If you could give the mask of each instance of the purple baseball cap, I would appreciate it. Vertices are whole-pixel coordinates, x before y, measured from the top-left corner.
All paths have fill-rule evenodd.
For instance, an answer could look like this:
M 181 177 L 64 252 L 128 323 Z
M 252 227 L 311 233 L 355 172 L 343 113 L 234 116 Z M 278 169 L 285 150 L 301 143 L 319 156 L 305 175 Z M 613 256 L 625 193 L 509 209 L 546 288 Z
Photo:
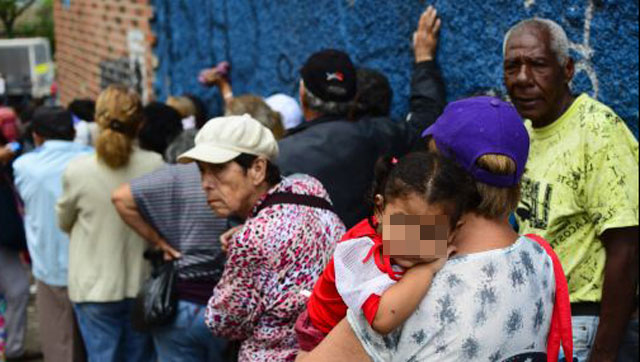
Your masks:
M 518 185 L 524 172 L 529 150 L 530 140 L 522 119 L 513 105 L 496 98 L 483 96 L 464 99 L 449 104 L 436 122 L 422 133 L 422 137 L 432 136 L 440 152 L 445 156 L 455 160 L 459 163 L 479 181 L 493 186 L 506 188 Z M 517 168 L 515 175 L 501 175 L 492 173 L 479 167 L 476 162 L 480 157 L 487 154 L 498 154 L 507 156 L 514 160 Z

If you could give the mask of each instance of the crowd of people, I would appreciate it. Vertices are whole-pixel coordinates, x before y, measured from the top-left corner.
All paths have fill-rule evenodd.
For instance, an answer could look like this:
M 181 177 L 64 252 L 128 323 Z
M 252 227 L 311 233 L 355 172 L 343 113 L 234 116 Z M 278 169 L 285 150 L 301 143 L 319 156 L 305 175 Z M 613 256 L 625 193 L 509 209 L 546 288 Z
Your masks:
M 24 268 L 26 254 L 36 286 L 37 321 L 45 361 L 506 361 L 638 361 L 638 141 L 612 109 L 585 94 L 575 95 L 570 86 L 576 68 L 564 30 L 552 20 L 535 18 L 520 21 L 504 35 L 504 82 L 509 99 L 475 95 L 446 104 L 444 83 L 435 60 L 441 21 L 431 5 L 421 16 L 413 38 L 413 66 L 408 114 L 404 120 L 390 120 L 391 86 L 382 72 L 354 65 L 348 54 L 331 48 L 310 55 L 300 70 L 299 102 L 284 93 L 267 97 L 233 94 L 228 62 L 199 73 L 202 85 L 220 88 L 225 114 L 208 120 L 206 106 L 190 93 L 143 105 L 139 95 L 122 85 L 109 85 L 94 101 L 77 99 L 67 107 L 41 105 L 26 117 L 0 117 L 0 293 L 6 300 L 6 310 L 0 309 L 0 345 L 9 361 L 30 359 L 24 348 L 26 308 L 29 297 L 29 271 Z M 144 319 L 147 287 L 159 274 L 158 265 L 172 265 L 168 317 L 153 323 Z

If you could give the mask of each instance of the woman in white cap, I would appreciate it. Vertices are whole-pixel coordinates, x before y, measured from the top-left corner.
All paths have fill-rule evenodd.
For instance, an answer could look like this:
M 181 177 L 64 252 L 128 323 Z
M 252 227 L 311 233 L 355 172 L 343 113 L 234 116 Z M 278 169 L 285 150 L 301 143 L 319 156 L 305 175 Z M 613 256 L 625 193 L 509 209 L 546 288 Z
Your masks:
M 272 162 L 278 155 L 277 142 L 270 131 L 248 115 L 216 118 L 206 123 L 196 137 L 195 147 L 179 157 L 179 162 L 197 162 L 202 175 L 202 185 L 211 208 L 219 217 L 238 216 L 246 221 L 229 241 L 227 261 L 223 275 L 208 304 L 205 321 L 214 334 L 232 339 L 243 340 L 239 354 L 239 361 L 293 361 L 298 349 L 294 328 L 296 319 L 305 306 L 308 293 L 331 256 L 336 243 L 345 231 L 343 224 L 333 210 L 328 194 L 320 182 L 309 176 L 300 174 L 282 178 L 277 167 Z

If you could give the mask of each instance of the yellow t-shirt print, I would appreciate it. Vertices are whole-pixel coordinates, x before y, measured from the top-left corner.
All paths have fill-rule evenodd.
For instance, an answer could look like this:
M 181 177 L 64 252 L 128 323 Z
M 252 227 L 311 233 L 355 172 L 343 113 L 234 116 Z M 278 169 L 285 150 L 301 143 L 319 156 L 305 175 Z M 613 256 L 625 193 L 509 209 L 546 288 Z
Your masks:
M 599 237 L 606 229 L 638 226 L 638 143 L 625 124 L 610 108 L 582 93 L 556 122 L 543 128 L 533 129 L 530 120 L 526 122 L 531 141 L 530 153 L 522 183 L 522 198 L 516 214 L 521 234 L 535 233 L 548 240 L 560 258 L 568 281 L 571 302 L 599 302 L 602 294 L 603 273 L 606 259 L 604 248 Z

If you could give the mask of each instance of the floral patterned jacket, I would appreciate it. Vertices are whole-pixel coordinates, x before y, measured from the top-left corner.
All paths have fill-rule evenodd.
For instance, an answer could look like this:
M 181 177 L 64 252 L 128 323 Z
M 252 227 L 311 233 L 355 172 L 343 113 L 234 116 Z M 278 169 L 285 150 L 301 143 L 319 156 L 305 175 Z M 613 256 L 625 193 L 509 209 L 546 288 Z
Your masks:
M 309 176 L 299 174 L 285 178 L 258 201 L 254 207 L 255 216 L 248 218 L 243 227 L 234 237 L 230 244 L 225 269 L 222 277 L 209 301 L 206 312 L 206 323 L 215 335 L 243 341 L 239 355 L 239 361 L 294 361 L 298 348 L 294 327 L 297 316 L 304 310 L 308 298 L 300 292 L 310 291 L 332 254 L 336 243 L 345 231 L 345 227 L 337 215 L 329 210 L 294 204 L 277 204 L 266 207 L 255 213 L 267 197 L 274 193 L 290 193 L 315 196 L 329 200 L 328 193 L 319 181 Z

